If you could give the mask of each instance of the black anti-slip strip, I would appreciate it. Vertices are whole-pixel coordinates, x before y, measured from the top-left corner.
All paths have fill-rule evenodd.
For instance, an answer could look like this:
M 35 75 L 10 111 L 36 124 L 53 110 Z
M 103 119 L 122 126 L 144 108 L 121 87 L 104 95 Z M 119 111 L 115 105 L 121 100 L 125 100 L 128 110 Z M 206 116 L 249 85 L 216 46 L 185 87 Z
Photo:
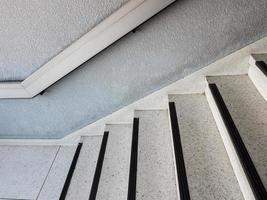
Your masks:
M 65 200 L 65 198 L 67 194 L 70 183 L 76 166 L 76 164 L 78 160 L 81 148 L 82 148 L 82 143 L 79 143 L 76 149 L 71 165 L 66 179 L 60 196 L 59 200 Z
M 176 112 L 175 103 L 173 102 L 169 102 L 169 107 L 171 123 L 173 138 L 174 149 L 176 165 L 178 180 L 179 187 L 180 197 L 181 200 L 190 200 L 190 197 L 188 184 L 185 166 L 183 154 L 181 141 L 179 128 L 178 124 L 178 120 Z
M 229 112 L 219 91 L 216 85 L 217 84 L 209 84 L 209 87 L 218 108 L 228 132 L 235 149 L 239 159 L 241 163 L 248 180 L 251 187 L 255 196 L 256 200 L 266 200 L 267 198 L 267 193 L 265 188 L 258 173 L 248 152 L 236 126 Z
M 267 76 L 267 64 L 263 61 L 256 61 L 256 63 L 255 63 L 257 67 L 261 70 L 264 75 Z
M 99 182 L 101 174 L 103 163 L 105 155 L 106 148 L 108 139 L 109 132 L 104 132 L 104 133 L 103 137 L 99 154 L 97 163 L 95 172 L 93 181 L 89 198 L 89 200 L 95 200 L 96 198 Z
M 129 175 L 128 192 L 128 200 L 136 200 L 136 187 L 137 171 L 137 167 L 138 149 L 138 140 L 139 122 L 139 118 L 134 118 L 133 123 L 132 143 L 131 150 L 130 169 Z

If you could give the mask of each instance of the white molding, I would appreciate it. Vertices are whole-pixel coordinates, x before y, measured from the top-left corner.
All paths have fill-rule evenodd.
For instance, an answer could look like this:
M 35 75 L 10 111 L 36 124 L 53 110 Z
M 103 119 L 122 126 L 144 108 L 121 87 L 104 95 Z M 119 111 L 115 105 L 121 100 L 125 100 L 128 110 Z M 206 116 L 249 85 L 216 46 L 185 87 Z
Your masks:
M 10 83 L 0 83 L 0 98 L 31 98 L 38 94 L 57 81 L 78 67 L 83 63 L 88 60 L 107 47 L 132 30 L 169 5 L 176 0 L 131 0 L 99 24 L 86 34 L 48 62 L 22 82 Z M 15 84 L 16 87 L 11 87 L 9 86 Z
M 262 72 L 256 65 L 256 61 L 267 61 L 267 53 L 265 54 L 254 54 L 250 56 L 250 60 L 249 61 L 250 65 L 248 73 L 248 75 L 254 84 L 255 86 L 266 101 L 267 101 L 267 78 Z
M 14 146 L 12 145 L 21 146 L 19 145 L 26 146 L 62 146 L 60 145 L 69 146 L 76 145 L 80 142 L 81 138 L 82 137 L 76 137 L 71 140 L 59 139 L 21 139 L 1 139 L 0 142 L 0 146 Z
M 0 83 L 0 98 L 29 98 L 31 95 L 25 89 L 22 85 L 21 82 L 10 82 L 6 83 Z
M 18 145 L 28 146 L 26 145 L 33 146 L 31 145 L 40 146 L 69 146 L 76 145 L 80 142 L 82 141 L 82 137 L 89 137 L 102 136 L 104 132 L 104 131 L 101 133 L 88 135 L 88 134 L 69 136 L 71 137 L 65 137 L 61 139 L 0 139 L 0 146 L 4 146 L 8 145 L 10 146 L 15 145 L 20 146 Z

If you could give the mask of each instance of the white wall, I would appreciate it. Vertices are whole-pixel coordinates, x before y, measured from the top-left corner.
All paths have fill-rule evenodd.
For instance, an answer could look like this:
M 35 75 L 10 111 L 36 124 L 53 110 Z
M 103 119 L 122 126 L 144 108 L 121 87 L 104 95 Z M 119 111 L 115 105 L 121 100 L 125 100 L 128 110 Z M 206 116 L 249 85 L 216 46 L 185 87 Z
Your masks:
M 0 80 L 23 80 L 73 42 L 82 36 L 128 1 L 129 0 L 40 0 L 18 0 L 14 1 L 2 0 L 0 2 Z

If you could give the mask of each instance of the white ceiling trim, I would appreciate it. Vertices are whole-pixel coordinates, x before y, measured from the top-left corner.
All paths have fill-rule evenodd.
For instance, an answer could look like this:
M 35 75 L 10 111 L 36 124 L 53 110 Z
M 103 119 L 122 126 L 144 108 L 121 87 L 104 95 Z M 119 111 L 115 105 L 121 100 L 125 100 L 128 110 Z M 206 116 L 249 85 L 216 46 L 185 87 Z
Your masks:
M 126 4 L 104 20 L 90 31 L 59 54 L 49 61 L 23 81 L 21 82 L 0 82 L 0 98 L 32 98 L 69 73 L 78 67 L 83 63 L 88 60 L 123 36 L 154 15 L 176 0 L 132 0 Z

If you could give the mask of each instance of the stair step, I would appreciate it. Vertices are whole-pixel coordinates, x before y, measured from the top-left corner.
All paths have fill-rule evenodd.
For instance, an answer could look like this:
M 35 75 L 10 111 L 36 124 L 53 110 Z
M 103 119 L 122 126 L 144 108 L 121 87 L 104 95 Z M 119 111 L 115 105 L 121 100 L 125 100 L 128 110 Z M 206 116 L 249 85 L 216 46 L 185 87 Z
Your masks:
M 102 136 L 90 136 L 88 137 L 83 137 L 82 141 L 83 143 L 77 163 L 70 183 L 66 197 L 66 200 L 88 200 L 89 198 L 94 177 L 97 163 L 101 144 L 102 140 Z
M 106 125 L 106 129 L 109 133 L 108 141 L 107 143 L 105 157 L 102 168 L 96 199 L 101 200 L 107 199 L 126 200 L 127 198 L 128 183 L 129 173 L 130 160 L 131 148 L 131 144 L 132 124 L 112 124 L 110 125 Z
M 170 127 L 168 120 L 168 115 L 167 110 L 145 110 L 143 111 L 135 111 L 135 115 L 139 120 L 138 148 L 137 171 L 136 196 L 136 200 L 173 200 L 178 198 L 176 182 L 172 144 L 171 136 Z
M 49 173 L 37 199 L 40 200 L 48 200 L 46 199 L 53 200 L 58 200 L 62 191 L 71 163 L 73 157 L 76 149 L 76 146 L 60 146 L 57 154 L 49 172 Z
M 257 55 L 252 55 L 249 61 L 250 66 L 249 68 L 248 75 L 249 77 L 263 97 L 267 100 L 267 54 L 255 54 Z
M 190 200 L 190 196 L 187 178 L 183 153 L 179 128 L 178 121 L 175 104 L 174 102 L 169 102 L 169 110 L 171 125 L 172 136 L 173 142 L 174 154 L 176 170 L 177 180 L 179 191 L 180 200 Z
M 259 93 L 247 75 L 242 76 L 229 76 L 209 77 L 208 80 L 209 83 L 215 83 L 224 101 L 239 133 L 251 158 L 263 184 L 266 191 L 267 185 L 267 175 L 266 173 L 267 159 L 266 155 L 267 151 L 267 106 L 266 102 L 263 98 Z
M 58 151 L 59 146 L 31 146 L 26 145 L 20 146 L 21 145 L 15 146 L 0 146 L 0 160 L 1 164 L 0 169 L 0 182 L 3 184 L 0 184 L 0 198 L 7 199 L 36 199 L 44 183 L 49 170 L 52 165 Z
M 187 177 L 191 199 L 193 200 L 198 199 L 209 200 L 232 199 L 238 200 L 244 199 L 239 186 L 219 133 L 214 120 L 207 101 L 205 95 L 201 94 L 190 94 L 188 95 L 169 95 L 169 101 L 175 103 L 182 145 Z

